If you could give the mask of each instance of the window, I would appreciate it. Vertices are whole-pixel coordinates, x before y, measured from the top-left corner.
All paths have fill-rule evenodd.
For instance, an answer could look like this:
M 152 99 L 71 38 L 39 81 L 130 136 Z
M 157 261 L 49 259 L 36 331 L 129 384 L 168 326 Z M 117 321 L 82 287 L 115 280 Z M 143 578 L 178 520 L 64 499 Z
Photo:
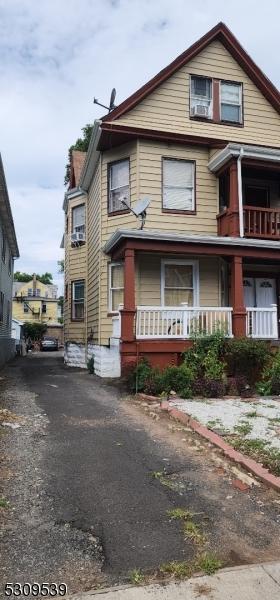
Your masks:
M 2 292 L 0 292 L 0 322 L 3 322 L 4 312 L 4 293 Z
M 163 209 L 174 210 L 192 211 L 195 209 L 194 194 L 194 179 L 195 163 L 192 161 L 169 159 L 163 158 Z
M 123 267 L 123 263 L 111 263 L 109 266 L 109 312 L 118 312 L 119 306 L 123 302 L 124 280 Z
M 33 296 L 33 289 L 32 288 L 28 288 L 28 296 Z
M 36 296 L 39 297 L 41 296 L 41 289 L 37 288 L 36 291 Z
M 73 208 L 72 211 L 72 232 L 75 233 L 84 233 L 85 231 L 85 206 L 84 204 Z
M 2 259 L 4 263 L 6 259 L 6 242 L 3 230 L 2 231 Z
M 42 303 L 42 313 L 47 313 L 47 304 L 46 303 Z
M 29 307 L 28 309 L 28 304 L 26 303 L 24 303 L 24 313 L 28 313 Z
M 11 322 L 11 304 L 9 300 L 7 303 L 7 325 L 9 329 Z
M 204 77 L 191 76 L 191 82 L 190 105 L 190 112 L 191 116 L 194 116 L 208 118 L 212 118 L 212 80 Z
M 72 282 L 72 320 L 84 320 L 84 295 L 85 287 L 84 280 L 79 281 Z
M 10 250 L 9 252 L 8 268 L 9 275 L 11 275 L 13 267 L 13 261 L 12 256 Z
M 109 213 L 126 210 L 126 208 L 121 201 L 124 197 L 129 205 L 130 203 L 129 171 L 129 158 L 109 165 L 109 187 L 108 210 Z
M 198 289 L 198 263 L 195 261 L 181 261 L 166 260 L 162 261 L 161 292 L 161 301 L 163 306 L 179 306 L 183 303 L 187 303 L 191 306 L 198 305 L 199 290 Z
M 242 85 L 239 83 L 221 81 L 220 86 L 221 107 L 220 111 L 220 115 L 221 121 L 226 121 L 236 123 L 242 123 Z

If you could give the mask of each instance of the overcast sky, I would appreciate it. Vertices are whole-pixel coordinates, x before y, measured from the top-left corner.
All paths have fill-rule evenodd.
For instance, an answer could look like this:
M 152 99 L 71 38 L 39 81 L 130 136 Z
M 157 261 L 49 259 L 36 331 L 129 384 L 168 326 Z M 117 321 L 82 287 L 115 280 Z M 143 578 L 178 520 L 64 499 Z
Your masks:
M 57 260 L 63 256 L 59 247 L 63 232 L 63 213 L 61 208 L 64 194 L 63 182 L 68 147 L 79 137 L 81 128 L 102 115 L 102 110 L 93 104 L 93 96 L 107 104 L 112 86 L 117 88 L 116 104 L 120 102 L 155 74 L 219 21 L 224 21 L 268 77 L 279 87 L 280 79 L 279 37 L 280 5 L 277 0 L 268 0 L 264 3 L 253 0 L 203 0 L 198 3 L 187 0 L 86 0 L 0 0 L 0 87 L 1 91 L 0 130 L 0 148 L 6 174 L 21 256 L 14 266 L 16 270 L 31 272 L 51 271 L 58 283 Z

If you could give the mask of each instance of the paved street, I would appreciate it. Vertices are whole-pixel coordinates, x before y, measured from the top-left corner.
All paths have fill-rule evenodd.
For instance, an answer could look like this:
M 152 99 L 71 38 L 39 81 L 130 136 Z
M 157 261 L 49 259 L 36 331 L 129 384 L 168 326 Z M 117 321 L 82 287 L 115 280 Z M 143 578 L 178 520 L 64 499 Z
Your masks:
M 10 504 L 0 514 L 2 524 L 0 581 L 66 581 L 72 594 L 96 587 L 127 583 L 134 567 L 153 574 L 162 565 L 171 561 L 191 561 L 198 551 L 196 544 L 184 536 L 180 522 L 169 518 L 168 511 L 181 506 L 198 514 L 196 518 L 207 539 L 205 551 L 216 553 L 226 566 L 277 560 L 280 555 L 280 499 L 276 493 L 259 485 L 243 493 L 232 486 L 231 466 L 219 464 L 220 457 L 205 446 L 197 444 L 196 436 L 171 423 L 165 414 L 159 420 L 147 409 L 128 400 L 121 388 L 105 382 L 83 371 L 65 368 L 60 355 L 46 353 L 15 360 L 0 375 L 1 405 L 17 417 L 18 428 L 2 427 L 0 441 L 3 457 L 1 468 L 3 487 L 1 494 Z

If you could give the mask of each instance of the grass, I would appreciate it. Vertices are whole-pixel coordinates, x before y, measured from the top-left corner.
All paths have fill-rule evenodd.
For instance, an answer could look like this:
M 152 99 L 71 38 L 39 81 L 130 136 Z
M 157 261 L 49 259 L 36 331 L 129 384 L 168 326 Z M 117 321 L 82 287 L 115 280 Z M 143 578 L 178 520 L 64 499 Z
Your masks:
M 235 427 L 234 425 L 234 431 L 244 436 L 248 435 L 252 430 L 253 429 L 252 425 L 248 422 L 244 421 L 240 421 Z
M 130 572 L 129 576 L 130 582 L 136 585 L 143 583 L 144 579 L 144 575 L 140 569 L 134 569 Z
M 257 410 L 256 410 L 246 413 L 245 414 L 246 417 L 251 418 L 255 418 L 261 415 L 258 415 Z
M 161 565 L 160 569 L 160 573 L 165 575 L 167 574 L 172 575 L 176 578 L 181 579 L 192 576 L 193 569 L 192 565 L 188 563 L 185 561 L 181 562 L 177 561 L 171 561 L 171 562 Z
M 232 439 L 229 437 L 227 441 L 237 450 L 238 450 L 254 459 L 258 462 L 262 463 L 264 467 L 268 468 L 274 475 L 280 476 L 280 452 L 278 449 L 269 447 L 271 443 L 260 439 L 248 439 L 238 438 Z
M 2 497 L 1 499 L 0 497 L 0 508 L 8 508 L 9 504 L 9 501 Z
M 186 509 L 182 508 L 174 508 L 174 509 L 167 511 L 167 515 L 173 520 L 177 519 L 178 520 L 189 520 L 193 518 L 194 515 L 195 514 L 190 511 Z
M 214 554 L 208 553 L 204 553 L 199 559 L 197 565 L 202 571 L 209 575 L 210 575 L 214 574 L 217 570 L 221 568 L 223 564 L 221 560 L 219 560 Z
M 206 541 L 205 537 L 201 531 L 200 526 L 195 523 L 192 521 L 186 521 L 183 526 L 185 537 L 186 537 L 190 539 L 196 544 L 202 544 Z
M 280 417 L 272 417 L 268 418 L 268 421 L 272 423 L 272 424 L 276 424 L 280 423 Z

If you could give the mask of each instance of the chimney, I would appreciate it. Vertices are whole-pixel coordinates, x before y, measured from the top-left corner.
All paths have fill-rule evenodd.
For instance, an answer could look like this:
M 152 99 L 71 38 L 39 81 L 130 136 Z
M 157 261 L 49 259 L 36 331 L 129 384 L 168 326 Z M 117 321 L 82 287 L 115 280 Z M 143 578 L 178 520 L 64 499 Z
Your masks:
M 36 296 L 36 290 L 37 284 L 36 275 L 34 272 L 33 277 L 33 296 Z

